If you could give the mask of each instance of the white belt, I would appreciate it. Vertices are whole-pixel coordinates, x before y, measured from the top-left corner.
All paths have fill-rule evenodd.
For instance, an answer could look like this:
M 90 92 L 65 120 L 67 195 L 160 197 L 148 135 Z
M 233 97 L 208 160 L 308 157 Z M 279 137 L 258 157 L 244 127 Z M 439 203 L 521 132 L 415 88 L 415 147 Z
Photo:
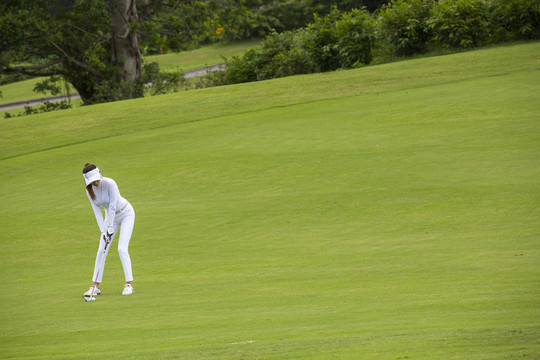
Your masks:
M 122 206 L 122 209 L 116 211 L 115 214 L 117 214 L 121 212 L 126 209 L 126 208 L 129 204 L 129 202 L 125 204 L 123 208 Z

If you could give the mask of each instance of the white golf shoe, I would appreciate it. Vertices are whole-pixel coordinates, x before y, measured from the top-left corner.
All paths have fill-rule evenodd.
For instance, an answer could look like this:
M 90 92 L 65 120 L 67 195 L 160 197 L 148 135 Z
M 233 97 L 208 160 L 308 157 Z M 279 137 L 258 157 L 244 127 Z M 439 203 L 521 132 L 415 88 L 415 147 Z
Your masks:
M 87 297 L 91 296 L 92 292 L 92 290 L 94 287 L 95 286 L 90 286 L 89 290 L 83 294 L 85 295 L 83 296 Z M 101 292 L 99 288 L 95 287 L 93 294 L 94 295 L 101 295 Z
M 124 289 L 122 293 L 122 295 L 130 295 L 134 293 L 134 290 L 131 284 L 125 284 Z

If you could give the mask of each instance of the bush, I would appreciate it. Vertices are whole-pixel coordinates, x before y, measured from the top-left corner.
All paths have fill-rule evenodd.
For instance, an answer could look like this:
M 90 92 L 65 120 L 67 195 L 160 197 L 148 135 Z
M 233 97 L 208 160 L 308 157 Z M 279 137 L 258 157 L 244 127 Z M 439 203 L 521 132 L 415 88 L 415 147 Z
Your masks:
M 415 0 L 399 0 L 391 2 L 388 6 L 384 6 L 379 13 L 378 24 L 383 41 L 389 42 L 392 46 L 396 55 L 401 56 L 409 56 L 426 52 L 428 48 L 428 43 L 431 36 L 431 33 L 427 23 L 430 17 L 433 1 Z
M 227 62 L 226 82 L 231 83 L 246 82 L 300 74 L 354 67 L 370 64 L 377 53 L 377 62 L 384 61 L 387 56 L 409 56 L 433 50 L 438 51 L 457 48 L 469 48 L 499 41 L 522 39 L 535 39 L 540 37 L 540 3 L 536 0 L 394 0 L 373 16 L 364 9 L 341 13 L 336 8 L 326 16 L 314 15 L 314 22 L 305 28 L 281 33 L 274 32 L 265 39 L 260 47 L 250 50 L 241 57 L 234 57 Z
M 265 40 L 261 47 L 261 55 L 259 59 L 259 65 L 255 71 L 257 75 L 257 80 L 261 80 L 307 73 L 318 72 L 317 64 L 313 60 L 310 53 L 305 48 L 305 41 L 309 34 L 305 28 L 291 32 L 279 33 L 274 33 Z
M 493 0 L 490 4 L 490 22 L 491 26 L 490 37 L 490 42 L 495 43 L 516 40 L 530 40 L 540 38 L 540 3 L 536 0 Z
M 178 73 L 172 73 L 160 72 L 159 65 L 156 61 L 143 66 L 142 75 L 138 82 L 138 88 L 145 90 L 143 91 L 153 96 L 173 92 L 178 92 L 180 88 L 185 82 L 184 74 Z
M 372 51 L 375 40 L 374 21 L 367 12 L 359 10 L 352 10 L 351 12 L 345 13 L 342 17 L 336 24 L 336 29 L 338 53 L 340 62 L 339 67 L 344 68 L 356 67 L 369 64 L 372 60 Z
M 324 17 L 315 16 L 314 22 L 307 27 L 310 35 L 305 45 L 312 56 L 313 61 L 317 63 L 321 71 L 329 71 L 339 68 L 339 57 L 338 38 L 336 30 L 336 23 L 339 18 L 339 12 L 335 11 Z
M 188 79 L 187 78 L 185 83 L 182 87 L 181 90 L 199 89 L 226 85 L 226 73 L 223 71 L 212 71 L 204 75 L 192 78 Z
M 36 106 L 30 107 L 32 106 L 25 106 L 24 111 L 14 115 L 8 112 L 4 112 L 4 118 L 11 118 L 15 116 L 19 117 L 27 115 L 31 115 L 41 113 L 54 111 L 68 109 L 72 108 L 72 103 L 68 100 L 64 100 L 54 103 L 46 101 L 42 105 Z
M 257 47 L 246 51 L 242 57 L 238 56 L 234 56 L 229 60 L 227 60 L 226 82 L 230 84 L 242 83 L 255 81 L 257 80 L 255 71 L 256 65 L 256 60 L 260 51 L 260 47 Z
M 306 28 L 282 33 L 274 32 L 265 39 L 260 47 L 247 51 L 243 57 L 233 57 L 227 64 L 227 82 L 234 83 L 253 81 L 293 75 L 335 70 L 341 68 L 348 68 L 370 63 L 372 56 L 372 50 L 374 39 L 373 22 L 368 13 L 362 10 L 355 10 L 345 14 L 335 11 L 324 17 L 315 16 L 315 22 Z
M 348 68 L 368 64 L 372 61 L 372 50 L 375 39 L 374 23 L 369 13 L 364 10 L 360 10 L 356 9 L 346 13 L 341 13 L 335 9 L 330 14 L 324 17 L 315 16 L 315 21 L 307 28 L 309 35 L 306 39 L 305 44 L 306 48 L 312 55 L 312 59 L 319 66 L 320 71 L 330 71 L 343 68 Z
M 310 52 L 306 51 L 303 45 L 306 34 L 306 30 L 299 30 L 294 32 L 285 32 L 280 34 L 275 32 L 265 38 L 261 46 L 247 51 L 242 57 L 234 56 L 231 60 L 227 61 L 227 70 L 226 81 L 229 83 L 237 83 L 255 81 L 306 73 L 317 72 L 317 64 L 312 60 Z
M 441 0 L 432 6 L 432 15 L 429 21 L 429 27 L 433 32 L 433 41 L 436 46 L 440 47 L 463 48 L 468 48 L 482 45 L 486 43 L 489 36 L 489 7 L 487 1 L 481 0 Z

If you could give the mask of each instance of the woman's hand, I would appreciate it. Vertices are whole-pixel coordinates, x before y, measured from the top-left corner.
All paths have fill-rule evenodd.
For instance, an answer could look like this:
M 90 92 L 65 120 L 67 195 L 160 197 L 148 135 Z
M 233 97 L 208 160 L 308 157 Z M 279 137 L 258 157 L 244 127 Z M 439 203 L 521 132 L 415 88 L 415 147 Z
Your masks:
M 104 233 L 102 233 L 102 237 L 105 242 L 109 242 L 111 241 L 114 234 L 115 233 L 111 230 L 113 229 L 106 229 L 108 230 Z

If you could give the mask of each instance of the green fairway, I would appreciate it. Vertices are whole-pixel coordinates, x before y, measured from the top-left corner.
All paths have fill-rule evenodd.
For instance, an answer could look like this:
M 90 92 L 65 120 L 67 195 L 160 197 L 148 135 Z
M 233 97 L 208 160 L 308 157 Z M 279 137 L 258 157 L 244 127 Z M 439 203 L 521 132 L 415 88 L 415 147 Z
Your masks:
M 223 63 L 225 58 L 229 58 L 235 55 L 243 54 L 246 50 L 254 47 L 260 44 L 260 40 L 248 40 L 232 43 L 216 44 L 193 50 L 176 53 L 172 53 L 161 55 L 148 56 L 144 58 L 145 63 L 157 62 L 160 66 L 160 69 L 167 72 L 181 72 L 207 66 Z
M 1 276 L 0 359 L 72 359 L 96 357 L 107 359 L 536 359 L 540 357 L 540 163 L 540 46 L 538 42 L 362 68 L 353 70 L 207 89 L 0 120 Z M 130 252 L 133 264 L 135 295 L 121 296 L 124 276 L 114 243 L 107 262 L 101 296 L 89 304 L 81 297 L 90 285 L 99 232 L 83 186 L 82 168 L 86 162 L 97 163 L 104 175 L 114 178 L 137 214 Z
M 20 101 L 24 101 L 37 98 L 46 97 L 42 94 L 40 94 L 33 92 L 34 86 L 40 81 L 44 78 L 35 78 L 33 79 L 25 80 L 5 85 L 0 85 L 0 90 L 2 93 L 2 97 L 0 97 L 0 102 L 2 104 Z M 45 95 L 48 96 L 52 96 L 49 94 Z

